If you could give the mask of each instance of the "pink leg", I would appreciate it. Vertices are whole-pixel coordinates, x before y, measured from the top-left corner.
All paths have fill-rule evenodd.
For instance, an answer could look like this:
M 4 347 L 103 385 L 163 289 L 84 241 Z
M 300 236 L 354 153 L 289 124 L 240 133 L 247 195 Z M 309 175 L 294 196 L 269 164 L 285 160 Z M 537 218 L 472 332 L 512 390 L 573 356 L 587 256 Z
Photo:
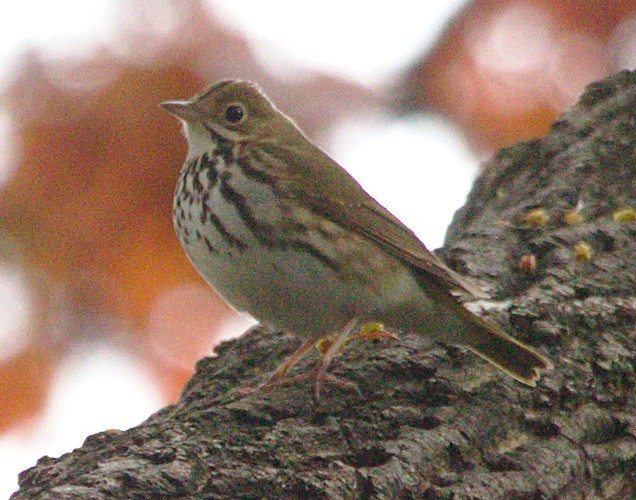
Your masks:
M 282 384 L 288 371 L 300 361 L 308 351 L 312 349 L 320 339 L 320 337 L 308 339 L 290 356 L 282 363 L 278 367 L 268 379 L 262 383 L 254 387 L 242 387 L 234 389 L 232 392 L 243 396 L 247 396 L 258 392 L 261 390 L 266 390 Z
M 313 348 L 322 337 L 308 339 L 288 358 L 279 366 L 269 379 L 257 386 L 236 389 L 236 392 L 243 396 L 253 394 L 262 390 L 268 390 L 278 386 L 284 386 L 298 383 L 313 378 L 315 378 L 314 393 L 317 400 L 320 396 L 320 389 L 323 382 L 330 383 L 348 389 L 360 391 L 355 383 L 338 378 L 326 372 L 333 359 L 339 352 L 359 320 L 354 318 L 340 331 L 332 338 L 328 348 L 314 368 L 310 372 L 292 377 L 286 377 L 289 370 L 301 360 L 307 352 Z
M 358 386 L 353 382 L 341 379 L 328 373 L 327 370 L 333 359 L 339 352 L 358 322 L 358 318 L 352 318 L 347 325 L 332 338 L 331 343 L 321 359 L 316 365 L 312 371 L 293 377 L 289 377 L 283 380 L 276 380 L 277 385 L 288 385 L 297 383 L 311 378 L 315 378 L 314 389 L 314 395 L 317 401 L 320 399 L 320 391 L 322 383 L 326 382 L 343 388 L 360 392 Z M 269 384 L 269 381 L 264 383 Z
M 268 386 L 273 384 L 275 385 L 284 379 L 286 375 L 306 354 L 309 351 L 317 344 L 321 337 L 317 338 L 312 338 L 307 340 L 290 356 L 278 367 L 269 379 L 264 382 L 261 386 L 262 387 Z

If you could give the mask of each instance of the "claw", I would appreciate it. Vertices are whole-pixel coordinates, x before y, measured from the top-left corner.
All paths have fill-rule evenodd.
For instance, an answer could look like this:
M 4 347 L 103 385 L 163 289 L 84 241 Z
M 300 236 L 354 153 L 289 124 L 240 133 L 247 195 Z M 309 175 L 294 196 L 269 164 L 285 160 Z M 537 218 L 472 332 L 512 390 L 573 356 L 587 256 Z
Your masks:
M 233 389 L 222 398 L 223 401 L 229 401 L 235 398 L 240 399 L 259 393 L 272 390 L 277 387 L 283 387 L 298 384 L 308 380 L 314 379 L 314 397 L 317 402 L 321 401 L 320 393 L 324 383 L 330 384 L 344 389 L 356 392 L 359 396 L 363 395 L 356 383 L 336 376 L 328 373 L 322 363 L 318 363 L 311 371 L 291 377 L 287 377 L 283 375 L 277 376 L 277 371 L 266 381 L 256 386 L 246 386 Z
M 320 398 L 321 389 L 324 383 L 334 385 L 343 389 L 354 391 L 360 396 L 363 396 L 357 384 L 353 382 L 328 373 L 319 363 L 309 372 L 292 377 L 285 378 L 276 382 L 274 385 L 284 387 L 282 386 L 294 385 L 309 380 L 314 379 L 314 397 L 316 401 L 320 401 L 321 397 Z M 269 383 L 267 387 L 272 387 Z

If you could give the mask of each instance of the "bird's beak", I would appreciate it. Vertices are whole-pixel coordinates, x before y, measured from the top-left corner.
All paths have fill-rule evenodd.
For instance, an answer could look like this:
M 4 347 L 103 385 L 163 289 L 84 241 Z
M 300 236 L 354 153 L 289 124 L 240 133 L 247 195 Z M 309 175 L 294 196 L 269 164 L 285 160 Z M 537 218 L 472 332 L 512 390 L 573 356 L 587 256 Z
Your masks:
M 196 102 L 190 101 L 178 101 L 164 101 L 160 106 L 173 115 L 187 122 L 201 122 L 205 116 L 204 111 L 198 106 Z

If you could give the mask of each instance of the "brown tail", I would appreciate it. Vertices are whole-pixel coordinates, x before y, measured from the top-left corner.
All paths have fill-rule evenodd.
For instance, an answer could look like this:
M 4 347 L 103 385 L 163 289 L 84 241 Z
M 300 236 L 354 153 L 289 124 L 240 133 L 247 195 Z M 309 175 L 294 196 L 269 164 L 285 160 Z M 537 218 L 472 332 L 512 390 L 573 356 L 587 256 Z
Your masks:
M 506 334 L 498 327 L 482 320 L 478 317 L 471 314 L 469 330 L 468 329 L 466 340 L 463 344 L 475 353 L 491 363 L 523 384 L 535 386 L 543 371 L 554 368 L 552 363 L 546 358 L 521 342 Z

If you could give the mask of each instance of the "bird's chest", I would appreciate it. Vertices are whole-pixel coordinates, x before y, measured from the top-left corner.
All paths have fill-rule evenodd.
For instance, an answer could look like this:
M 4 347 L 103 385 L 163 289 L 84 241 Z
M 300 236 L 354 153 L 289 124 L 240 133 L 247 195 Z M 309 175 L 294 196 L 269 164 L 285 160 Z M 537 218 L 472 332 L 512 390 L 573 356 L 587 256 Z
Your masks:
M 276 226 L 276 219 L 280 219 L 280 211 L 276 205 L 273 192 L 266 186 L 246 176 L 238 164 L 223 157 L 205 154 L 196 158 L 188 160 L 182 170 L 175 194 L 173 209 L 173 220 L 176 232 L 187 253 L 194 261 L 202 255 L 206 256 L 210 255 L 218 257 L 219 261 L 236 259 L 251 246 L 258 242 L 256 236 Z
M 285 287 L 304 285 L 303 281 L 321 281 L 329 278 L 324 272 L 324 268 L 302 253 L 293 251 L 301 236 L 295 234 L 289 208 L 277 198 L 271 186 L 254 176 L 247 174 L 239 163 L 232 163 L 221 157 L 212 158 L 204 155 L 185 163 L 176 190 L 173 208 L 173 219 L 176 232 L 190 260 L 200 273 L 226 300 L 239 309 L 248 309 L 253 300 L 250 296 L 278 295 Z

